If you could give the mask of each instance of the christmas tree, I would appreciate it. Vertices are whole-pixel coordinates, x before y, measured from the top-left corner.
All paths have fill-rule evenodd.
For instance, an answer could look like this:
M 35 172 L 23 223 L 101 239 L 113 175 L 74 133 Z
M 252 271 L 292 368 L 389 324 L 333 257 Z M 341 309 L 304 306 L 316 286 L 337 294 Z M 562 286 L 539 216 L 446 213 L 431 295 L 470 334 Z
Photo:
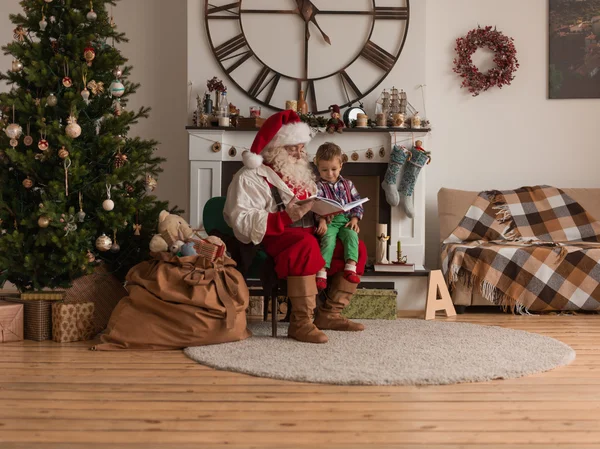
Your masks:
M 0 94 L 1 127 L 0 140 L 0 286 L 9 280 L 22 291 L 68 287 L 75 278 L 91 273 L 100 260 L 107 262 L 113 271 L 122 274 L 147 256 L 149 239 L 156 226 L 158 213 L 168 205 L 152 195 L 163 158 L 154 156 L 156 141 L 127 137 L 131 125 L 148 116 L 149 108 L 132 111 L 127 110 L 128 99 L 140 85 L 128 80 L 131 68 L 115 45 L 126 40 L 125 35 L 117 31 L 111 14 L 115 0 L 22 0 L 23 14 L 9 16 L 15 26 L 14 40 L 2 49 L 13 57 L 12 67 L 0 76 L 9 86 L 10 92 Z

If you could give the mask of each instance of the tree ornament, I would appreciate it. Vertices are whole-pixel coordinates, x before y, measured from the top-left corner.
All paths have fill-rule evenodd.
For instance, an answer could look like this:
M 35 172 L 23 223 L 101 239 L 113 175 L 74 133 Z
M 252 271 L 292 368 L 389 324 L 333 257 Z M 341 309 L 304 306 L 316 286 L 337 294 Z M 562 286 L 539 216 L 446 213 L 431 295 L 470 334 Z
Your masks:
M 157 185 L 157 181 L 150 174 L 146 174 L 145 180 L 146 192 L 149 193 L 153 192 L 156 189 Z
M 10 139 L 9 143 L 11 147 L 16 148 L 18 145 L 18 140 L 16 139 Z
M 61 216 L 60 222 L 65 224 L 65 225 L 63 229 L 65 232 L 66 230 L 65 237 L 69 235 L 69 233 L 74 232 L 77 230 L 77 225 L 75 224 L 75 220 L 73 215 L 65 216 L 67 215 L 63 214 Z
M 88 67 L 92 67 L 92 61 L 95 59 L 96 55 L 94 48 L 90 47 L 86 47 L 84 50 L 84 59 L 86 60 Z
M 110 238 L 104 234 L 103 234 L 97 238 L 96 243 L 96 247 L 99 251 L 104 252 L 108 251 L 112 245 L 112 242 Z
M 80 223 L 84 222 L 86 214 L 83 210 L 83 203 L 82 196 L 82 192 L 79 192 L 79 202 L 80 210 L 77 214 L 77 218 Z
M 61 159 L 65 159 L 69 157 L 69 152 L 63 145 L 59 151 L 58 150 L 58 155 Z
M 112 186 L 110 184 L 106 184 L 107 198 L 103 203 L 103 209 L 107 211 L 112 211 L 114 208 L 114 203 L 111 199 L 111 191 L 110 191 Z
M 90 92 L 86 86 L 86 75 L 85 73 L 82 75 L 83 79 L 83 84 L 84 88 L 80 93 L 86 105 L 89 105 L 90 101 L 89 102 Z
M 50 3 L 54 0 L 45 0 L 46 3 Z
M 24 42 L 26 34 L 26 32 L 23 28 L 23 27 L 19 25 L 13 30 L 14 36 L 13 34 L 14 39 L 20 42 Z
M 93 9 L 93 4 L 91 0 L 90 2 L 90 11 L 87 13 L 86 17 L 88 21 L 96 21 L 97 19 L 97 15 L 95 11 Z
M 72 115 L 71 114 L 67 120 L 68 124 L 65 129 L 67 136 L 74 139 L 79 137 L 81 134 L 82 130 L 76 119 L 73 115 Z
M 110 248 L 110 250 L 112 253 L 116 253 L 120 251 L 120 246 L 117 241 L 117 233 L 115 229 L 114 231 L 113 238 L 113 242 Z
M 23 63 L 17 60 L 13 60 L 12 63 L 11 71 L 15 73 L 20 72 L 23 68 Z
M 90 264 L 95 262 L 96 259 L 94 254 L 92 253 L 88 250 L 87 253 L 87 259 Z
M 482 91 L 486 91 L 494 86 L 501 88 L 506 85 L 510 85 L 515 76 L 514 74 L 520 66 L 516 57 L 517 52 L 514 43 L 514 39 L 503 34 L 490 26 L 483 28 L 479 27 L 470 31 L 467 36 L 457 39 L 455 49 L 457 56 L 454 60 L 454 72 L 460 75 L 463 80 L 460 87 L 467 88 L 473 96 L 478 96 Z M 485 73 L 480 72 L 472 60 L 472 55 L 480 48 L 487 48 L 496 53 L 493 59 L 496 66 Z
M 11 139 L 17 140 L 22 134 L 22 128 L 19 124 L 15 123 L 15 107 L 13 103 L 13 123 L 9 125 L 5 128 L 5 134 Z
M 88 89 L 92 92 L 93 95 L 98 95 L 104 92 L 104 83 L 102 82 L 96 82 L 95 80 L 91 80 L 87 85 Z
M 114 79 L 116 80 L 113 80 L 109 87 L 109 90 L 112 96 L 119 98 L 120 97 L 124 94 L 125 90 L 125 88 L 123 84 L 118 79 Z
M 120 99 L 115 99 L 113 102 L 113 112 L 115 116 L 119 117 L 122 113 L 122 106 L 120 102 Z
M 38 226 L 41 228 L 46 228 L 48 227 L 50 223 L 50 219 L 47 216 L 43 215 L 38 218 Z
M 67 196 L 69 195 L 68 178 L 68 171 L 71 165 L 71 161 L 69 158 L 65 158 L 63 162 L 64 169 L 65 173 L 65 195 Z
M 27 189 L 28 189 L 32 188 L 34 184 L 32 180 L 29 178 L 25 178 L 27 179 L 23 180 L 22 185 Z
M 40 131 L 40 139 L 38 142 L 38 149 L 41 151 L 47 151 L 49 147 L 49 143 L 46 139 L 46 131 L 44 130 L 45 131 Z
M 131 194 L 132 193 L 135 191 L 135 187 L 132 185 L 128 183 L 127 182 L 126 189 L 127 193 Z
M 47 105 L 51 107 L 53 107 L 57 105 L 58 100 L 56 96 L 52 93 L 50 93 L 46 100 Z
M 46 20 L 45 16 L 43 15 L 41 20 L 39 23 L 40 30 L 42 31 L 42 32 L 46 30 L 48 23 Z
M 114 167 L 118 169 L 119 168 L 123 167 L 127 161 L 127 155 L 121 153 L 121 151 L 119 148 L 118 152 L 115 157 L 114 162 Z
M 64 66 L 65 76 L 63 77 L 62 82 L 63 86 L 67 88 L 69 88 L 71 87 L 73 83 L 71 78 L 69 76 L 69 67 L 67 63 L 65 61 Z
M 118 80 L 122 75 L 122 70 L 118 67 L 113 70 L 113 74 Z
M 142 225 L 137 223 L 133 225 L 134 232 L 134 236 L 140 236 L 141 234 Z

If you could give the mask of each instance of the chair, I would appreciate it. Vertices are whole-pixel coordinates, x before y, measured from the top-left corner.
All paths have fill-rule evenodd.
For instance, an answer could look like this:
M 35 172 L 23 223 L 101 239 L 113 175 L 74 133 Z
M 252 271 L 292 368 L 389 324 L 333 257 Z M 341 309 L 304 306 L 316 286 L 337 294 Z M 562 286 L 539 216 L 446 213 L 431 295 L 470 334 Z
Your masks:
M 278 298 L 279 294 L 284 294 L 287 290 L 286 281 L 278 279 L 275 271 L 273 259 L 257 245 L 240 243 L 235 237 L 233 231 L 225 221 L 223 215 L 226 197 L 213 197 L 206 202 L 203 211 L 203 222 L 205 230 L 209 235 L 215 235 L 223 240 L 232 258 L 237 264 L 237 268 L 247 281 L 249 286 L 254 286 L 250 279 L 260 279 L 260 290 L 252 292 L 264 296 L 264 318 L 266 322 L 268 315 L 268 306 L 270 301 L 272 312 L 272 336 L 277 337 L 277 320 Z M 288 311 L 285 319 L 288 320 L 291 312 L 291 306 L 288 300 Z

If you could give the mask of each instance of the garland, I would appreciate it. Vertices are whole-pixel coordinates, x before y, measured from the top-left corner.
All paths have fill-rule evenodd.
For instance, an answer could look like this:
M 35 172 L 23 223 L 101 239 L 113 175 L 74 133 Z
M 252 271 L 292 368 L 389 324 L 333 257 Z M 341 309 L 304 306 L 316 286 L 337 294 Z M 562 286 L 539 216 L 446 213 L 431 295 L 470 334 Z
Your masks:
M 478 28 L 470 31 L 466 37 L 458 38 L 456 42 L 456 50 L 458 57 L 454 59 L 454 72 L 458 73 L 463 79 L 461 87 L 468 88 L 469 92 L 476 96 L 494 86 L 501 88 L 505 85 L 510 85 L 519 64 L 516 55 L 516 50 L 513 38 L 506 36 L 501 32 L 490 26 L 483 28 Z M 487 47 L 495 53 L 493 61 L 497 65 L 486 73 L 482 73 L 473 63 L 472 56 L 478 49 Z

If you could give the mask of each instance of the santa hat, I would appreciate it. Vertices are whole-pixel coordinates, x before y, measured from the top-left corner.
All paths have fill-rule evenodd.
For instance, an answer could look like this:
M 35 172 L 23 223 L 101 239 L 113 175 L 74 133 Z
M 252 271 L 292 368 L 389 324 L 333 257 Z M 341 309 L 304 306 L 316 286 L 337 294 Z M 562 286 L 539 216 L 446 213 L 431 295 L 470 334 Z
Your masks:
M 279 147 L 287 145 L 307 144 L 311 139 L 310 127 L 301 121 L 297 113 L 291 110 L 287 110 L 277 113 L 268 118 L 257 133 L 250 150 L 243 153 L 243 159 L 245 167 L 256 168 L 262 164 L 263 158 L 260 153 L 267 148 Z
M 338 105 L 334 104 L 329 107 L 330 112 L 340 114 L 340 107 Z

